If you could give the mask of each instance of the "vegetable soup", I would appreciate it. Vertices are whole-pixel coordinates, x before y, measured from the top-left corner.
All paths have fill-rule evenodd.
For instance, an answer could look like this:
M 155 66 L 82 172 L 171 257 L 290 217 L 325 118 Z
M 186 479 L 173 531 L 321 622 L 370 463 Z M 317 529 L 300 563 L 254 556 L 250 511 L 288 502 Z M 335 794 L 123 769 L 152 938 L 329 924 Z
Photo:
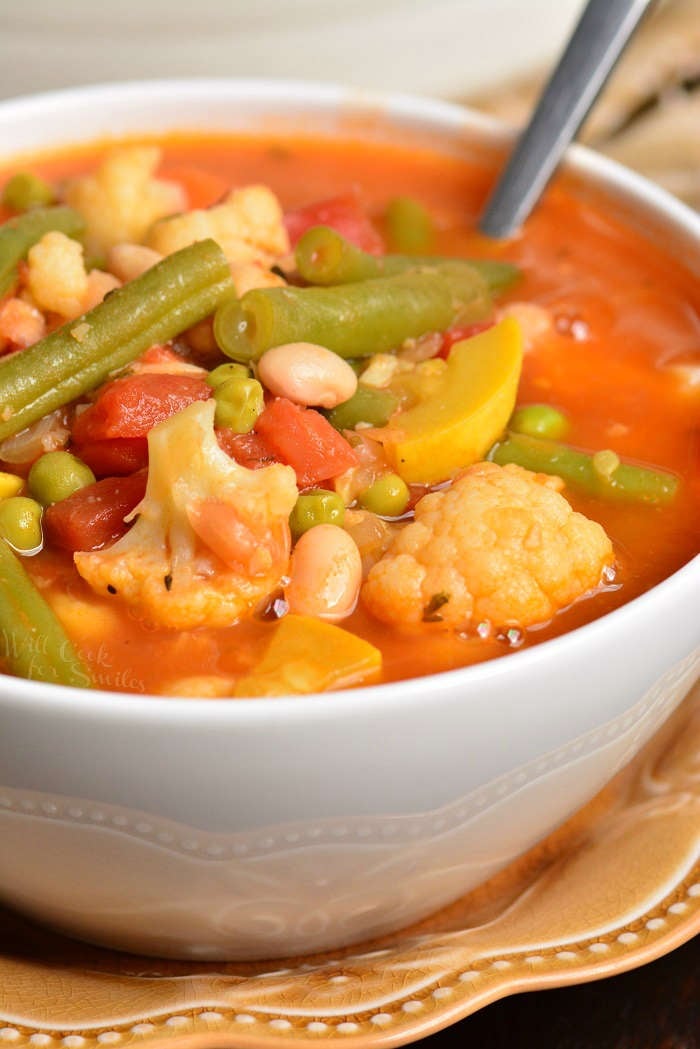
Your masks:
M 3 172 L 0 243 L 0 622 L 5 670 L 29 678 L 122 691 L 198 697 L 238 697 L 309 693 L 429 674 L 501 656 L 575 628 L 638 596 L 690 560 L 700 547 L 700 288 L 687 268 L 587 197 L 557 183 L 518 236 L 497 244 L 475 233 L 475 224 L 495 171 L 482 161 L 372 142 L 183 135 L 64 150 Z

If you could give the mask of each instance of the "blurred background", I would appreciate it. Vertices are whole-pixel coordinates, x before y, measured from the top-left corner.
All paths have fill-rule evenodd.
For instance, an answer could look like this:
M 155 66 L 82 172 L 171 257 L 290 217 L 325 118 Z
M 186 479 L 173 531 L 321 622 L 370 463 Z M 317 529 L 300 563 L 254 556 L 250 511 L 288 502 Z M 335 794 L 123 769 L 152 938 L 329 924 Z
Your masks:
M 119 0 L 115 4 L 87 0 L 5 0 L 0 5 L 0 90 L 5 94 L 40 90 L 70 82 L 179 75 L 270 76 L 337 81 L 363 88 L 401 90 L 451 96 L 495 83 L 507 72 L 523 73 L 531 60 L 545 61 L 565 37 L 583 0 L 331 0 Z
M 561 49 L 583 5 L 583 0 L 376 0 L 188 0 L 122 0 L 107 5 L 90 0 L 27 0 L 14 4 L 0 3 L 0 97 L 107 80 L 176 76 L 288 77 L 338 82 L 362 89 L 405 91 L 468 101 L 515 124 L 525 120 L 546 69 Z M 663 0 L 654 6 L 584 131 L 583 140 L 652 177 L 695 206 L 700 206 L 700 0 Z

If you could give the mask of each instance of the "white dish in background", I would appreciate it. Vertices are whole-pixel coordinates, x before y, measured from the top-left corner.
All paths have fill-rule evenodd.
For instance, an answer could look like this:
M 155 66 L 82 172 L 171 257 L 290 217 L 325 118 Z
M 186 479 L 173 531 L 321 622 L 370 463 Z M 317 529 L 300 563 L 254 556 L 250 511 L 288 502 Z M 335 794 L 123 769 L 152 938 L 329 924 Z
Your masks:
M 182 76 L 291 77 L 338 82 L 362 88 L 405 91 L 456 97 L 495 84 L 550 60 L 560 48 L 584 0 L 395 0 L 256 0 L 252 3 L 241 0 L 122 0 L 118 3 L 96 3 L 92 0 L 25 0 L 20 4 L 4 4 L 0 16 L 0 98 L 53 88 L 120 79 Z
M 641 747 L 687 692 L 700 670 L 697 600 L 700 583 L 700 556 L 650 592 L 585 627 L 506 658 L 431 677 L 325 695 L 272 700 L 182 700 L 83 691 L 0 676 L 0 898 L 73 936 L 139 952 L 203 958 L 262 958 L 318 951 L 374 937 L 409 924 L 468 891 L 534 844 L 595 794 Z M 328 134 L 351 116 L 355 137 L 365 116 L 369 134 L 406 141 L 428 133 L 448 150 L 500 150 L 508 136 L 487 119 L 441 102 L 365 94 L 309 84 L 211 80 L 114 85 L 6 102 L 0 106 L 0 140 L 6 153 L 122 132 L 205 126 L 222 129 L 298 126 Z M 582 149 L 571 151 L 570 174 L 700 270 L 700 218 L 640 177 Z

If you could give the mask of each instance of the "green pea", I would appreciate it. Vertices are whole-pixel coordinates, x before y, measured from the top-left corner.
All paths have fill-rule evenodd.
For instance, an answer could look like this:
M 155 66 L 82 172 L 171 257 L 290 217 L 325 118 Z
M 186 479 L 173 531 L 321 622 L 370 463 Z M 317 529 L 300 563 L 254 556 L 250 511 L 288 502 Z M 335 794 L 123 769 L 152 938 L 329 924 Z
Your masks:
M 434 225 L 431 216 L 420 202 L 411 197 L 404 196 L 393 199 L 388 205 L 386 213 L 387 230 L 392 248 L 397 251 L 410 254 L 424 252 L 430 248 L 434 235 Z
M 0 535 L 15 551 L 24 553 L 35 552 L 42 546 L 42 530 L 41 526 L 42 508 L 38 502 L 28 497 L 16 496 L 1 501 L 0 505 Z
M 556 440 L 564 436 L 569 428 L 569 421 L 563 413 L 547 404 L 532 404 L 516 409 L 510 421 L 509 428 L 514 431 L 531 436 L 540 437 Z
M 77 457 L 66 451 L 54 451 L 43 455 L 32 465 L 27 479 L 29 491 L 39 503 L 46 506 L 67 498 L 75 492 L 95 482 L 95 477 L 91 469 Z
M 30 172 L 20 172 L 9 179 L 2 192 L 2 203 L 14 211 L 23 212 L 35 207 L 51 205 L 56 198 L 53 189 L 46 181 Z
M 336 430 L 353 429 L 361 422 L 376 427 L 384 426 L 398 406 L 398 398 L 388 390 L 376 388 L 359 384 L 354 395 L 346 401 L 342 403 L 328 413 L 328 419 Z
M 345 515 L 345 506 L 339 494 L 334 491 L 323 489 L 316 489 L 304 493 L 299 496 L 290 516 L 290 527 L 294 540 L 298 539 L 303 533 L 320 524 L 334 524 L 342 527 Z
M 245 365 L 229 362 L 218 366 L 208 373 L 206 380 L 209 386 L 215 389 L 231 379 L 243 379 L 250 378 L 250 371 Z
M 409 488 L 405 482 L 399 475 L 390 472 L 381 476 L 367 489 L 359 497 L 359 502 L 362 507 L 382 517 L 399 517 L 406 511 L 410 498 Z
M 256 380 L 249 377 L 234 377 L 227 380 L 215 387 L 214 394 L 216 404 L 215 425 L 228 428 L 238 433 L 246 433 L 252 430 L 264 406 L 264 397 L 262 385 Z

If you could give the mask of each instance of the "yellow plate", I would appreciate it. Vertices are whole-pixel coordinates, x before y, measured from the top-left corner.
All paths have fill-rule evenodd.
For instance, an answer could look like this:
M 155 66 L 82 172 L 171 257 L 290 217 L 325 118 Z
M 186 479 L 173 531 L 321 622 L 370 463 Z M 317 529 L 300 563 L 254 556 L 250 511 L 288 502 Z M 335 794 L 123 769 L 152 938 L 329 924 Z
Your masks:
M 113 1046 L 183 1049 L 252 1049 L 287 1044 L 306 1047 L 331 1040 L 355 1049 L 401 1045 L 438 1030 L 497 999 L 519 991 L 573 984 L 622 972 L 660 956 L 700 932 L 700 691 L 698 687 L 637 760 L 582 811 L 542 844 L 484 886 L 419 925 L 360 949 L 269 965 L 156 962 L 75 943 L 38 928 L 7 912 L 0 912 L 0 1046 L 31 1046 L 35 1049 L 102 1049 Z

